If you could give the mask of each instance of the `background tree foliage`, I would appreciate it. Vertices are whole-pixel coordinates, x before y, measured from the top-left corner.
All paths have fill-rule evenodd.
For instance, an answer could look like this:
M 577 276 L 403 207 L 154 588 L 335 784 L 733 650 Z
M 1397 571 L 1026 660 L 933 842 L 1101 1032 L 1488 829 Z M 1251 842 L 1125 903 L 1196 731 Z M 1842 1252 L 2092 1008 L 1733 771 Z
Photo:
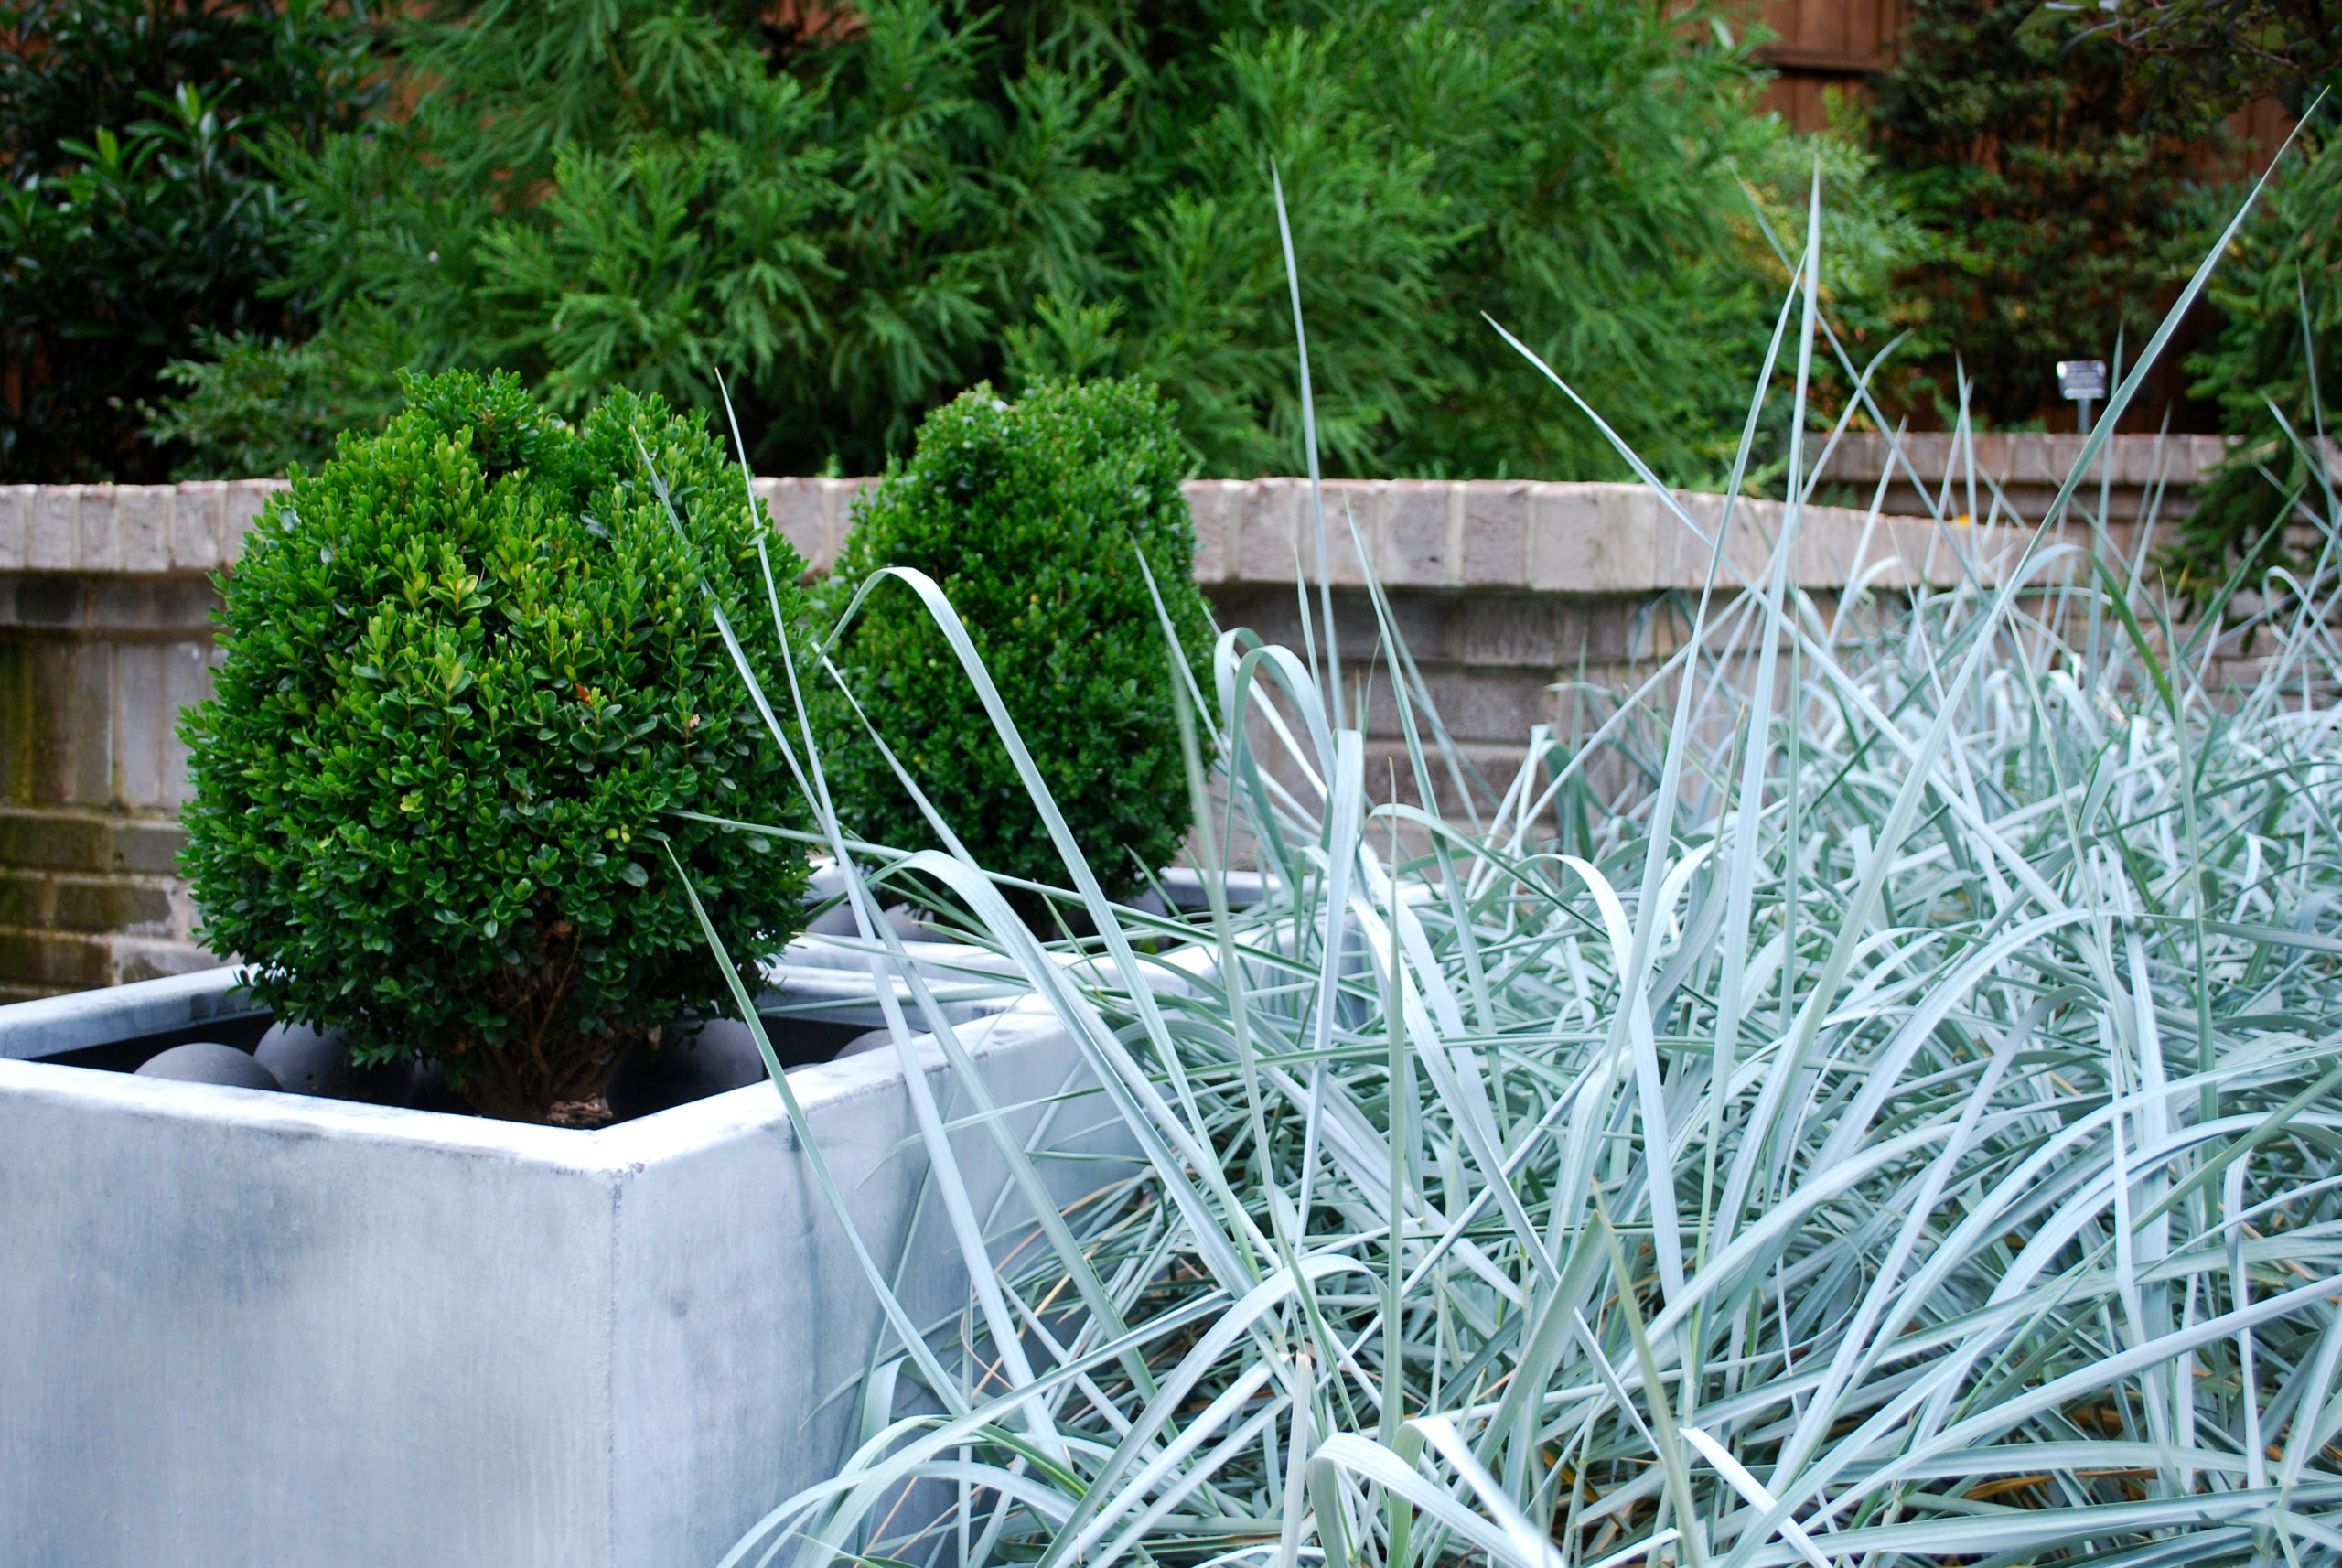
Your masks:
M 2320 0 L 2134 0 L 2078 11 L 2021 0 L 1920 0 L 1896 67 L 1839 135 L 1798 137 L 1756 107 L 1758 66 L 1727 15 L 1626 1 L 1110 0 L 1081 7 L 897 0 L 833 11 L 722 0 L 604 0 L 589 6 L 424 0 L 372 27 L 364 7 L 281 0 L 225 11 L 204 0 L 62 0 L 23 7 L 0 73 L 0 118 L 15 182 L 0 297 L 12 399 L 0 462 L 23 479 L 248 473 L 319 462 L 342 427 L 375 428 L 396 401 L 395 369 L 510 368 L 573 415 L 618 386 L 710 408 L 724 375 L 768 471 L 876 471 L 932 408 L 985 379 L 1008 392 L 1052 377 L 1133 374 L 1172 396 L 1191 464 L 1214 474 L 1293 470 L 1301 461 L 1290 317 L 1269 177 L 1283 177 L 1311 321 L 1320 434 L 1334 473 L 1603 478 L 1621 472 L 1606 444 L 1488 330 L 1482 310 L 1522 334 L 1676 480 L 1720 480 L 1782 271 L 1766 228 L 1795 239 L 1816 160 L 1824 167 L 1829 304 L 1857 355 L 1913 331 L 1885 376 L 1891 408 L 1928 426 L 1954 412 L 1957 356 L 1987 424 L 2023 424 L 2051 410 L 2050 360 L 2111 352 L 2198 256 L 2226 200 L 2218 119 L 2245 94 L 2309 82 L 2332 48 Z M 1823 366 L 1823 410 L 1844 392 Z
M 2305 532 L 2296 500 L 2323 504 L 2323 485 L 2342 480 L 2333 469 L 2334 394 L 2342 385 L 2342 142 L 2328 121 L 2304 128 L 2304 146 L 2293 155 L 2212 288 L 2225 325 L 2211 349 L 2189 360 L 2199 394 L 2218 401 L 2225 432 L 2237 438 L 2230 456 L 2177 534 L 2173 562 L 2190 586 L 2216 588 L 2249 553 L 2260 568 L 2297 564 L 2283 534 Z M 2322 448 L 2328 472 L 2321 476 L 2316 455 Z M 2273 527 L 2281 536 L 2262 541 Z
M 263 169 L 256 149 L 266 133 L 297 147 L 361 122 L 384 89 L 369 50 L 372 22 L 365 0 L 331 5 L 312 0 L 40 0 L 0 8 L 0 160 L 9 186 L 0 202 L 0 371 L 10 395 L 0 406 L 0 473 L 27 479 L 161 478 L 184 453 L 138 439 L 165 363 L 205 347 L 215 333 L 287 333 L 302 325 L 292 299 L 261 292 L 282 271 L 298 208 Z
M 1080 8 L 882 0 L 821 31 L 774 29 L 742 9 L 652 0 L 556 7 L 484 0 L 423 11 L 402 26 L 396 69 L 416 94 L 410 115 L 284 151 L 281 166 L 306 225 L 283 286 L 322 310 L 342 390 L 313 393 L 320 351 L 232 354 L 182 372 L 192 387 L 166 428 L 207 434 L 220 456 L 315 459 L 339 413 L 381 406 L 349 374 L 362 363 L 514 368 L 571 411 L 618 385 L 705 407 L 725 375 L 767 471 L 876 470 L 930 408 L 972 383 L 1106 372 L 1154 379 L 1175 398 L 1192 461 L 1215 473 L 1291 469 L 1300 459 L 1289 316 L 1269 175 L 1283 176 L 1312 321 L 1321 434 L 1336 472 L 1599 474 L 1617 467 L 1589 425 L 1536 381 L 1479 318 L 1488 310 L 1547 355 L 1673 474 L 1714 477 L 1770 318 L 1759 283 L 1774 267 L 1739 181 L 1776 207 L 1810 175 L 1812 150 L 1753 110 L 1747 43 L 1703 11 L 1665 15 L 1638 0 L 1331 5 L 1316 0 L 1124 0 Z M 1895 222 L 1838 191 L 1856 294 L 1896 250 Z
M 2047 0 L 2029 25 L 2068 40 L 2101 37 L 2114 40 L 2144 64 L 2165 91 L 2202 95 L 2232 108 L 2260 97 L 2275 96 L 2298 116 L 2314 89 L 2342 65 L 2342 0 L 2098 0 L 2092 5 Z
M 2287 535 L 2301 532 L 2297 499 L 2319 499 L 2317 438 L 2331 428 L 2322 395 L 2342 382 L 2342 154 L 2337 151 L 2335 89 L 2342 86 L 2342 0 L 2103 0 L 2094 8 L 2046 4 L 2030 25 L 2068 41 L 2110 39 L 2128 53 L 2154 90 L 2227 112 L 2258 98 L 2273 98 L 2303 123 L 2296 147 L 2272 171 L 2272 187 L 2209 290 L 2218 327 L 2210 347 L 2187 360 L 2195 393 L 2216 406 L 2220 431 L 2233 438 L 2231 455 L 2177 532 L 2167 563 L 2186 590 L 2215 588 L 2249 557 L 2258 571 L 2298 563 Z
M 2031 0 L 1916 0 L 1894 66 L 1878 78 L 1868 116 L 1873 149 L 1928 240 L 1918 262 L 1896 277 L 1896 314 L 1920 339 L 1908 374 L 1896 387 L 1923 424 L 1946 419 L 1958 409 L 1955 359 L 1973 386 L 1971 410 L 1992 424 L 2025 424 L 2056 404 L 2055 360 L 2113 358 L 2119 336 L 2135 349 L 2151 331 L 2217 231 L 2235 151 L 2219 123 L 2231 105 L 2203 92 L 2164 91 L 2133 55 L 2100 35 L 2062 38 L 2037 24 Z

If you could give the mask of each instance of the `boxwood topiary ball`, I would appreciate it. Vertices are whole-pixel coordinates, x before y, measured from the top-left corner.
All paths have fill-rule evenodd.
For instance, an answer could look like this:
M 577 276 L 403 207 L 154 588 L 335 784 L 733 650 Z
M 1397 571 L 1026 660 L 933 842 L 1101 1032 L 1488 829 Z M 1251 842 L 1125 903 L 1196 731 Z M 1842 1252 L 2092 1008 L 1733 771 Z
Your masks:
M 801 855 L 677 812 L 789 824 L 803 805 L 720 636 L 706 587 L 726 607 L 777 712 L 788 714 L 783 646 L 768 607 L 762 541 L 785 617 L 797 614 L 799 563 L 702 425 L 651 399 L 617 392 L 575 427 L 546 413 L 512 377 L 454 373 L 407 383 L 408 406 L 376 437 L 344 436 L 334 459 L 271 502 L 224 586 L 225 653 L 213 695 L 183 723 L 194 789 L 185 863 L 210 948 L 244 955 L 256 1000 L 282 1018 L 344 1035 L 358 1063 L 436 1058 L 478 1109 L 515 1119 L 588 1121 L 618 1061 L 666 1021 L 727 1010 L 730 991 L 667 858 L 680 860 L 745 980 L 798 929 L 805 871 Z M 673 516 L 655 494 L 653 473 L 670 488 Z
M 1140 381 L 1044 384 L 1010 404 L 982 385 L 930 414 L 919 431 L 915 454 L 865 496 L 823 601 L 836 617 L 872 572 L 888 565 L 918 567 L 938 581 L 963 622 L 1085 859 L 1111 894 L 1128 895 L 1179 852 L 1191 819 L 1164 631 L 1138 558 L 1143 553 L 1192 669 L 1209 690 L 1209 614 L 1193 579 L 1194 531 L 1180 485 L 1187 460 L 1168 405 Z M 897 583 L 880 583 L 837 640 L 833 657 L 864 713 L 985 869 L 1062 887 L 1071 879 L 960 663 L 914 593 Z M 816 699 L 837 802 L 847 825 L 869 841 L 916 849 L 937 840 L 843 699 L 827 688 Z

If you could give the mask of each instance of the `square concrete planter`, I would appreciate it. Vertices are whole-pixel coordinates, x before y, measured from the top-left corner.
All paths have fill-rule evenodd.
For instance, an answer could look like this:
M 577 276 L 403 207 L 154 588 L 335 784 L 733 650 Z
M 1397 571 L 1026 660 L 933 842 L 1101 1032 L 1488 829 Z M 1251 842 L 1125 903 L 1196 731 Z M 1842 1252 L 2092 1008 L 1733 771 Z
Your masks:
M 850 1401 L 822 1402 L 858 1373 L 881 1326 L 877 1309 L 769 1082 L 590 1133 L 151 1079 L 32 1060 L 126 1036 L 218 1029 L 236 1010 L 226 970 L 0 1009 L 0 1562 L 14 1568 L 403 1564 L 404 1568 L 707 1568 L 773 1502 L 833 1472 L 849 1436 Z M 871 1250 L 888 1268 L 905 1257 L 906 1304 L 922 1323 L 959 1309 L 966 1274 L 934 1205 L 917 1203 L 926 1166 L 895 1048 L 791 1071 L 790 1081 Z M 1073 1045 L 1043 1010 L 998 1001 L 961 1004 L 967 1039 L 1000 1102 L 1027 1105 L 1089 1081 Z M 850 955 L 793 950 L 779 1000 L 829 1002 L 838 1021 L 878 1020 L 869 976 Z M 1016 1120 L 1033 1147 L 1113 1157 L 1129 1146 L 1101 1100 L 1080 1097 Z M 981 1197 L 1005 1186 L 989 1139 L 972 1129 L 955 1140 Z M 1104 1180 L 1091 1159 L 1046 1165 L 1069 1199 Z M 923 1066 L 951 1115 L 950 1076 L 929 1039 Z

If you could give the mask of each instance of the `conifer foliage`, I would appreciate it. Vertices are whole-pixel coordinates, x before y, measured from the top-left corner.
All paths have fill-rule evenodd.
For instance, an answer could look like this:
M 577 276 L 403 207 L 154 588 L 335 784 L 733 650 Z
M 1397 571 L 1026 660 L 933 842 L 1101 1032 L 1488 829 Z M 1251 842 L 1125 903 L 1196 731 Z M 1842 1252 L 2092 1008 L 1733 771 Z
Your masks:
M 2334 395 L 2342 386 L 2342 144 L 2330 117 L 2304 128 L 2304 144 L 2279 171 L 2266 208 L 2239 238 L 2233 258 L 2212 289 L 2225 318 L 2220 337 L 2208 351 L 2191 360 L 2198 393 L 2217 400 L 2226 431 L 2237 438 L 2230 456 L 2177 532 L 2175 563 L 2190 588 L 2215 591 L 2238 565 L 2250 559 L 2251 581 L 2272 566 L 2301 566 L 2301 552 L 2288 544 L 2308 542 L 2313 554 L 2323 542 L 2302 504 L 2317 512 L 2342 475 L 2334 455 Z
M 2105 37 L 2066 41 L 2030 23 L 2034 0 L 1914 0 L 1894 66 L 1878 80 L 1868 114 L 1874 148 L 1930 242 L 1896 281 L 1898 312 L 1932 349 L 1928 387 L 1945 412 L 1956 405 L 1955 354 L 1973 387 L 1973 413 L 1994 424 L 2020 424 L 2057 406 L 2053 364 L 2062 359 L 2113 359 L 2119 337 L 2138 346 L 2199 258 L 2225 199 L 2210 189 L 2217 177 L 2236 171 L 2205 156 L 2226 148 L 2218 123 L 2225 107 L 2199 92 L 2154 91 L 2139 61 Z
M 0 5 L 0 164 L 9 186 L 0 196 L 0 368 L 12 390 L 0 409 L 0 478 L 34 482 L 162 479 L 189 454 L 175 428 L 157 441 L 141 438 L 165 367 L 172 359 L 296 337 L 311 328 L 295 302 L 267 291 L 283 273 L 298 209 L 266 168 L 265 145 L 306 145 L 366 121 L 385 87 L 375 64 L 372 8 L 360 0 L 34 0 Z
M 510 368 L 572 414 L 615 385 L 711 408 L 726 376 L 761 472 L 875 472 L 907 448 L 923 413 L 983 379 L 1008 390 L 1074 375 L 1141 376 L 1174 397 L 1190 460 L 1217 474 L 1295 470 L 1302 454 L 1271 171 L 1282 176 L 1310 314 L 1335 325 L 1315 340 L 1318 427 L 1333 470 L 1352 473 L 1612 473 L 1617 460 L 1574 411 L 1548 412 L 1479 312 L 1495 314 L 1614 409 L 1656 463 L 1685 478 L 1722 466 L 1740 413 L 1703 400 L 1753 365 L 1769 325 L 1756 284 L 1775 264 L 1746 224 L 1738 177 L 1804 180 L 1811 161 L 1753 109 L 1750 41 L 1698 7 L 1662 14 L 1641 1 L 1210 1 L 978 7 L 911 0 L 791 10 L 785 28 L 742 6 L 628 0 L 588 5 L 450 0 L 402 20 L 399 69 L 414 107 L 401 123 L 336 138 L 285 165 L 306 226 L 291 282 L 325 314 L 331 360 L 222 358 L 192 368 L 174 429 L 265 430 L 272 398 L 325 438 L 316 407 L 373 408 L 347 372 L 362 363 Z M 328 373 L 346 383 L 323 399 L 306 389 Z

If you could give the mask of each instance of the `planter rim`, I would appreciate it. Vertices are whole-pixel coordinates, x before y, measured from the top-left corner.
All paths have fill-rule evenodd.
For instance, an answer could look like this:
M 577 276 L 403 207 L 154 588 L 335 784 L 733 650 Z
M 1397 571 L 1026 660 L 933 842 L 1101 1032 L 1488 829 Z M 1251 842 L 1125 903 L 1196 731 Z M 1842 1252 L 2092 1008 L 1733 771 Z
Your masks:
M 31 1058 L 123 1038 L 252 1015 L 259 1010 L 234 1003 L 241 966 L 220 968 L 0 1006 L 0 1093 L 81 1104 L 128 1116 L 196 1119 L 252 1129 L 396 1144 L 515 1160 L 543 1166 L 617 1175 L 735 1137 L 778 1133 L 795 1143 L 786 1110 L 768 1079 L 596 1130 L 568 1129 L 404 1107 L 145 1077 Z M 915 943 L 908 950 L 955 1015 L 963 1044 L 978 1059 L 1058 1027 L 1046 1004 L 1027 989 L 952 997 L 951 981 L 999 979 L 998 955 L 956 943 Z M 765 972 L 784 1003 L 820 1011 L 866 1011 L 876 1005 L 867 953 L 802 940 Z M 892 1090 L 904 1073 L 898 1050 L 881 1048 L 789 1070 L 790 1088 L 806 1112 Z M 912 1013 L 913 1047 L 925 1071 L 940 1071 L 946 1063 L 940 1047 Z
M 230 964 L 156 979 L 0 1004 L 0 1058 L 30 1059 L 127 1037 L 184 1029 L 207 1023 L 252 1017 L 261 1010 L 236 996 L 244 965 Z M 852 939 L 798 939 L 764 972 L 771 985 L 790 990 L 785 1005 L 833 1004 L 843 1007 L 871 1001 L 869 951 Z M 957 943 L 909 943 L 908 953 L 934 981 L 1015 980 L 1014 965 L 986 950 Z M 988 998 L 944 997 L 983 1007 Z M 897 980 L 897 996 L 907 996 L 907 988 Z
M 258 1009 L 232 1000 L 236 966 L 224 966 L 109 987 L 103 987 L 0 1005 L 0 1059 L 39 1058 L 94 1045 L 93 1033 L 117 1039 L 166 1032 L 211 1021 L 250 1017 Z
M 795 1132 L 769 1079 L 599 1129 L 578 1130 L 265 1090 L 156 1079 L 39 1061 L 0 1059 L 0 1094 L 98 1108 L 128 1116 L 209 1122 L 245 1129 L 406 1145 L 507 1159 L 539 1166 L 620 1176 L 732 1138 L 776 1134 L 794 1144 Z M 904 1076 L 898 1051 L 881 1048 L 789 1071 L 790 1087 L 808 1116 L 859 1098 L 890 1092 Z M 1055 1016 L 1037 1004 L 1017 1006 L 961 1025 L 963 1043 L 976 1060 L 1058 1029 Z M 946 1058 L 931 1034 L 912 1039 L 922 1069 L 940 1072 Z

